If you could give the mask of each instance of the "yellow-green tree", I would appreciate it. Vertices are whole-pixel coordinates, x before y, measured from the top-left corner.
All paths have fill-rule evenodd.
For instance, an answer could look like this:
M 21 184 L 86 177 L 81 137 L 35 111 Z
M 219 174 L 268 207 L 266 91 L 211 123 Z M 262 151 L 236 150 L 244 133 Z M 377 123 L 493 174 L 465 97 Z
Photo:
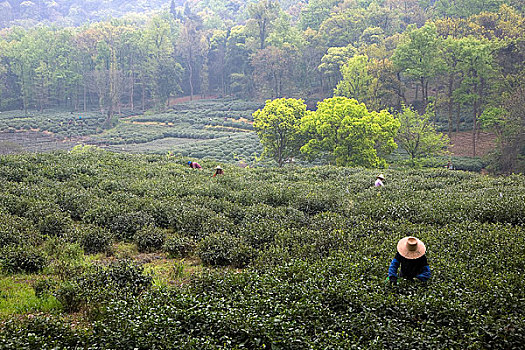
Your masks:
M 396 115 L 400 123 L 400 127 L 396 139 L 400 147 L 406 151 L 410 156 L 412 162 L 421 157 L 441 154 L 446 151 L 449 141 L 448 136 L 436 131 L 432 124 L 434 115 L 433 104 L 427 106 L 426 112 L 422 115 L 410 107 L 404 106 L 402 111 Z
M 254 127 L 264 147 L 263 156 L 274 158 L 281 168 L 285 160 L 286 160 L 298 154 L 300 138 L 299 129 L 300 122 L 306 112 L 306 106 L 303 100 L 290 98 L 282 98 L 266 101 L 264 108 L 256 111 L 253 115 L 254 119 Z
M 342 97 L 334 97 L 318 103 L 316 112 L 307 113 L 301 122 L 301 130 L 307 138 L 306 144 L 301 147 L 301 152 L 311 158 L 326 156 L 331 161 L 342 166 L 356 166 L 377 167 L 386 166 L 385 156 L 397 148 L 394 138 L 399 128 L 399 121 L 385 110 L 379 112 L 369 111 L 365 105 L 353 99 Z

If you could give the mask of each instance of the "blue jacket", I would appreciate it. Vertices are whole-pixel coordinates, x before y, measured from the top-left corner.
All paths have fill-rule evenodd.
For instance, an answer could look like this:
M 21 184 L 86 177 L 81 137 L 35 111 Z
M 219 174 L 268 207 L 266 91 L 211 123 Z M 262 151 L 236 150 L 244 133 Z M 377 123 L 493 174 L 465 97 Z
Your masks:
M 398 270 L 401 265 L 401 272 L 399 276 L 404 278 L 411 279 L 416 278 L 424 282 L 428 280 L 431 276 L 431 272 L 427 260 L 426 255 L 416 259 L 409 259 L 405 258 L 398 253 L 392 261 L 389 268 L 388 273 L 389 276 L 398 277 Z

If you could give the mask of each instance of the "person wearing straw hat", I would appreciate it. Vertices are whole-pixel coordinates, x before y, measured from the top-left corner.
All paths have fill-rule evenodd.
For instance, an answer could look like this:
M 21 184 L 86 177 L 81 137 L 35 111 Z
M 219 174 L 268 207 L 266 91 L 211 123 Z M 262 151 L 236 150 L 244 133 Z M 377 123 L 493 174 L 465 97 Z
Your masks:
M 388 279 L 393 285 L 397 284 L 399 266 L 401 270 L 398 276 L 411 280 L 415 278 L 420 281 L 425 282 L 431 277 L 431 272 L 427 261 L 425 244 L 415 237 L 411 236 L 400 239 L 397 245 L 397 253 L 395 257 L 392 261 L 388 270 Z
M 218 175 L 224 175 L 224 169 L 223 171 L 222 167 L 218 166 L 215 168 L 216 170 L 213 176 L 214 177 L 216 177 Z
M 376 180 L 374 186 L 376 187 L 380 187 L 384 186 L 384 183 L 383 182 L 385 179 L 383 174 L 379 174 L 376 178 Z

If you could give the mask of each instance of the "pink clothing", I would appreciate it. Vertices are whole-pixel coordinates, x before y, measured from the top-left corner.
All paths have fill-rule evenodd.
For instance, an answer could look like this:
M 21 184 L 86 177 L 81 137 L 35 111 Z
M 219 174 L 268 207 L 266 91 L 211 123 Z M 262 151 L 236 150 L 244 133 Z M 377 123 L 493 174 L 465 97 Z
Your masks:
M 191 167 L 194 169 L 202 169 L 202 168 L 199 163 L 195 162 L 192 162 Z
M 384 185 L 381 179 L 377 179 L 375 182 L 375 187 L 382 187 Z

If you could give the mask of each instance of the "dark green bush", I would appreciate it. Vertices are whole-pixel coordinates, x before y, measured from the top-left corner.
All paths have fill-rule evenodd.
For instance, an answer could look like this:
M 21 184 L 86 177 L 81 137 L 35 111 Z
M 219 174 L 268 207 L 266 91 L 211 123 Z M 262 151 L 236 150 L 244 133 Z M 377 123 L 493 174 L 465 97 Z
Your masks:
M 80 244 L 83 248 L 85 253 L 89 254 L 93 254 L 107 252 L 110 250 L 113 239 L 112 234 L 104 229 L 97 226 L 91 225 L 86 225 L 81 228 L 82 232 L 79 241 Z
M 63 213 L 57 212 L 52 213 L 42 217 L 35 223 L 38 229 L 43 235 L 47 235 L 53 237 L 60 237 L 66 235 L 71 227 L 72 221 L 70 217 Z
M 45 278 L 47 279 L 42 279 L 38 280 L 33 284 L 33 288 L 35 292 L 35 296 L 39 298 L 43 298 L 48 296 L 52 294 L 52 293 L 55 289 L 57 284 L 54 280 Z
M 22 272 L 27 273 L 35 273 L 40 271 L 48 265 L 48 260 L 44 253 L 36 248 L 31 246 L 22 246 L 12 247 L 10 246 L 3 249 L 1 260 L 3 270 L 9 273 L 18 273 Z
M 54 294 L 55 298 L 61 303 L 63 310 L 69 313 L 77 312 L 84 306 L 86 302 L 83 296 L 86 291 L 82 289 L 83 288 L 74 282 L 66 281 L 61 284 L 57 289 Z
M 165 242 L 163 248 L 165 252 L 167 252 L 169 257 L 174 258 L 184 258 L 188 256 L 194 252 L 196 248 L 196 244 L 194 240 L 188 237 L 180 235 L 173 235 L 175 236 L 168 237 Z
M 31 231 L 32 225 L 28 220 L 7 214 L 4 213 L 0 213 L 0 249 L 5 247 L 9 245 L 17 245 L 21 243 L 27 243 L 34 235 Z
M 205 265 L 216 266 L 225 266 L 230 265 L 238 267 L 243 267 L 250 263 L 253 258 L 253 251 L 242 239 L 228 234 L 212 234 L 205 238 L 198 244 L 197 255 Z
M 164 243 L 165 239 L 165 233 L 162 229 L 158 228 L 153 225 L 149 225 L 141 228 L 134 236 L 134 241 L 136 244 L 139 252 L 152 252 L 159 251 L 162 247 Z
M 115 234 L 118 239 L 132 240 L 135 234 L 144 226 L 149 225 L 153 223 L 153 219 L 148 213 L 140 212 L 125 213 L 114 217 L 110 225 L 110 230 Z

